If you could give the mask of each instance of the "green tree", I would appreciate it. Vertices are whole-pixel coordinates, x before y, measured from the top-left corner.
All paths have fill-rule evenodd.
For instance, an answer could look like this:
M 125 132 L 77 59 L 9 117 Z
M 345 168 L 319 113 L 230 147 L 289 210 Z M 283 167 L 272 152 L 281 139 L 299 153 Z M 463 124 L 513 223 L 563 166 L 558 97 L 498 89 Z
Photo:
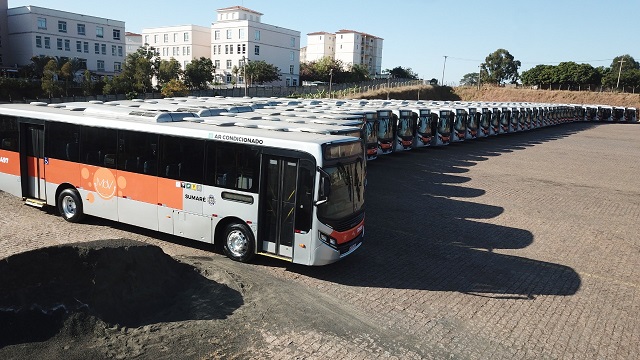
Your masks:
M 85 69 L 83 73 L 82 81 L 82 85 L 83 95 L 86 96 L 92 95 L 94 90 L 94 84 L 92 80 L 91 74 L 89 70 Z
M 34 56 L 31 58 L 31 62 L 30 66 L 31 70 L 31 73 L 34 78 L 41 78 L 44 74 L 44 69 L 49 62 L 51 60 L 55 58 L 48 56 L 40 55 L 38 56 Z
M 174 79 L 178 79 L 182 76 L 183 72 L 180 63 L 176 59 L 172 58 L 169 60 L 161 60 L 158 65 L 157 76 L 156 76 L 158 84 L 161 88 L 165 84 Z
M 404 68 L 400 66 L 398 66 L 390 70 L 388 69 L 383 72 L 385 72 L 389 74 L 394 78 L 409 79 L 414 79 L 412 80 L 418 79 L 418 78 L 417 74 L 413 72 L 411 68 Z
M 479 73 L 466 73 L 460 81 L 460 85 L 463 86 L 474 86 L 478 85 L 478 83 Z
M 485 61 L 481 66 L 481 81 L 498 84 L 503 84 L 507 81 L 514 82 L 519 79 L 518 69 L 520 68 L 521 62 L 517 60 L 505 49 L 499 49 L 485 57 Z
M 202 57 L 198 59 L 195 59 L 187 65 L 184 74 L 186 85 L 191 89 L 207 89 L 209 84 L 214 80 L 214 67 L 212 61 L 208 58 Z
M 50 97 L 56 96 L 61 92 L 60 86 L 58 82 L 58 67 L 57 63 L 55 59 L 50 59 L 47 63 L 43 70 L 42 85 L 42 90 Z
M 280 73 L 280 69 L 275 66 L 276 65 L 269 64 L 264 61 L 252 61 L 243 65 L 240 69 L 244 74 L 246 70 L 246 75 L 250 80 L 250 84 L 256 83 L 263 84 L 269 82 L 277 81 L 281 79 Z
M 602 85 L 607 87 L 614 88 L 618 85 L 618 77 L 620 77 L 619 87 L 634 86 L 640 86 L 639 82 L 635 81 L 635 72 L 640 69 L 640 65 L 634 58 L 627 54 L 626 55 L 618 56 L 614 58 L 610 66 L 607 70 L 602 79 Z
M 234 76 L 232 80 L 232 85 L 235 86 L 238 82 L 238 75 L 240 68 L 239 70 L 238 66 L 234 65 L 231 71 Z M 246 79 L 245 80 L 246 82 Z

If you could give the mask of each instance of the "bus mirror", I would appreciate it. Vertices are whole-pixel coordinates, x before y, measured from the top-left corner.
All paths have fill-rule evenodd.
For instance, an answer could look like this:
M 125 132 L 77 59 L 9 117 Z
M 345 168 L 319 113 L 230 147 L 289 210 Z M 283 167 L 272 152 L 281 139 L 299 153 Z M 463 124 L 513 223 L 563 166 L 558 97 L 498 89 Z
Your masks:
M 322 169 L 323 168 L 318 167 L 317 169 L 320 173 L 321 176 L 320 179 L 319 200 L 314 205 L 320 205 L 328 201 L 328 197 L 331 191 L 330 176 L 327 172 Z

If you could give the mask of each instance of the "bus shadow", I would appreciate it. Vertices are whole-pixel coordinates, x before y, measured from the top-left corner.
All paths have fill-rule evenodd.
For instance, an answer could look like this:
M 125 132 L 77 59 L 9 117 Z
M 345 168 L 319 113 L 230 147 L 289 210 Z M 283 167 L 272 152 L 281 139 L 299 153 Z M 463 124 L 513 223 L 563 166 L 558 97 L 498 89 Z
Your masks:
M 475 202 L 470 200 L 485 194 L 485 190 L 463 186 L 472 179 L 464 175 L 473 165 L 505 153 L 510 153 L 570 136 L 596 124 L 574 123 L 554 127 L 472 141 L 434 149 L 429 148 L 382 157 L 369 164 L 366 211 L 365 242 L 358 251 L 338 263 L 323 267 L 304 267 L 291 264 L 287 270 L 307 276 L 350 286 L 461 292 L 481 296 L 500 298 L 531 299 L 538 295 L 574 295 L 581 286 L 581 279 L 575 270 L 564 265 L 495 252 L 500 249 L 511 250 L 523 249 L 533 244 L 534 236 L 529 230 L 517 228 L 517 219 L 512 227 L 480 222 L 474 219 L 492 219 L 504 213 L 504 208 Z

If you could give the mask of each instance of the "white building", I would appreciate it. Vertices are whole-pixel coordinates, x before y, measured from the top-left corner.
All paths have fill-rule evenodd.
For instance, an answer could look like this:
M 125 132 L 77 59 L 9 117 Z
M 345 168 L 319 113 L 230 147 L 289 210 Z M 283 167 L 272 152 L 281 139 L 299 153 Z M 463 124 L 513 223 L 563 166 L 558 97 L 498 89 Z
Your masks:
M 316 61 L 328 56 L 333 59 L 342 61 L 346 65 L 366 65 L 371 75 L 381 74 L 382 68 L 382 59 L 383 39 L 366 33 L 350 30 L 340 30 L 336 33 L 320 32 L 307 33 L 306 62 Z
M 93 73 L 109 75 L 120 71 L 125 58 L 125 23 L 120 21 L 62 11 L 33 6 L 25 6 L 7 9 L 8 43 L 10 50 L 5 53 L 4 65 L 19 66 L 30 65 L 32 57 L 40 55 L 63 58 L 77 58 Z
M 300 32 L 276 26 L 265 24 L 261 22 L 262 13 L 240 6 L 217 9 L 217 21 L 212 25 L 211 30 L 213 35 L 211 41 L 211 58 L 216 68 L 216 81 L 224 83 L 244 83 L 243 73 L 233 74 L 234 68 L 239 69 L 243 64 L 244 58 L 248 61 L 264 61 L 279 68 L 281 73 L 281 82 L 274 82 L 273 85 L 299 86 L 300 56 Z
M 126 45 L 125 54 L 126 56 L 133 53 L 137 52 L 138 49 L 143 46 L 143 40 L 142 42 L 143 36 L 139 34 L 131 32 L 126 32 L 125 35 L 125 41 Z
M 193 60 L 202 57 L 209 58 L 211 54 L 211 28 L 194 25 L 183 25 L 181 26 L 173 26 L 143 29 L 142 33 L 143 37 L 143 43 L 155 48 L 160 58 L 164 60 L 176 59 L 180 63 L 183 70 L 185 69 L 187 64 Z

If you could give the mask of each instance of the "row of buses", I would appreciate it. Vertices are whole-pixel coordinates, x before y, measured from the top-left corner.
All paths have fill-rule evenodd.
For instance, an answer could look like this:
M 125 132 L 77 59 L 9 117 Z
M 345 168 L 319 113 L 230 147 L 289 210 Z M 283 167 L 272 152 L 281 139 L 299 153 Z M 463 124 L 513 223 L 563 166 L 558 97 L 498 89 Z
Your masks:
M 367 161 L 396 152 L 533 129 L 573 121 L 600 121 L 637 122 L 637 110 L 632 108 L 522 103 L 481 103 L 410 101 L 316 100 L 258 98 L 185 97 L 181 98 L 103 102 L 97 101 L 54 104 L 41 103 L 0 105 L 0 190 L 23 198 L 29 206 L 55 206 L 66 221 L 79 222 L 87 214 L 217 245 L 233 260 L 247 262 L 258 254 L 306 265 L 323 265 L 337 261 L 358 249 L 364 240 L 364 208 Z

